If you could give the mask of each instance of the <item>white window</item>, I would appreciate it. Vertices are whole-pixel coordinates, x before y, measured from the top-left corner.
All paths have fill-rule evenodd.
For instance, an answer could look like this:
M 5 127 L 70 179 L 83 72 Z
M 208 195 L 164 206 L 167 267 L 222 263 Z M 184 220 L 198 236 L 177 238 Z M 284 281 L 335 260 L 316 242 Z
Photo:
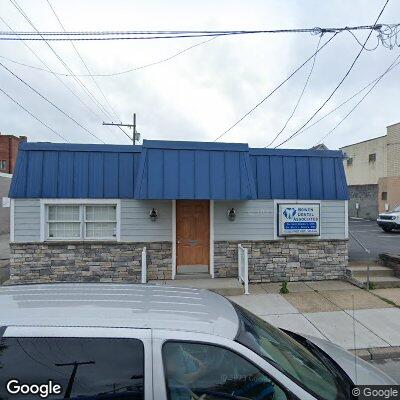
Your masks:
M 46 207 L 46 239 L 53 240 L 93 240 L 97 239 L 116 240 L 117 236 L 117 204 L 48 204 Z

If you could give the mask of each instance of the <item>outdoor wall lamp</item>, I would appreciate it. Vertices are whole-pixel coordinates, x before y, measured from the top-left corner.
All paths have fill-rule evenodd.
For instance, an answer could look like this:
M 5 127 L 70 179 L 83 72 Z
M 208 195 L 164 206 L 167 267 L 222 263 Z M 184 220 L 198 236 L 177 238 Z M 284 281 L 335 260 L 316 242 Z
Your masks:
M 150 211 L 149 216 L 152 222 L 155 222 L 157 220 L 158 214 L 157 210 L 154 208 Z
M 236 212 L 234 208 L 230 208 L 232 209 L 228 210 L 228 218 L 230 221 L 234 221 L 236 217 Z

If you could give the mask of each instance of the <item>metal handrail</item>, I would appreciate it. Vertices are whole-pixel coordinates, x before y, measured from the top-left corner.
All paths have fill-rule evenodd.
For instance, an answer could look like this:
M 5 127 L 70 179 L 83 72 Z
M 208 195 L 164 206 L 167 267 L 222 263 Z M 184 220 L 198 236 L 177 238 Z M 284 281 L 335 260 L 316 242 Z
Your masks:
M 141 283 L 143 284 L 147 283 L 147 254 L 146 247 L 144 247 L 141 254 L 142 257 L 141 262 Z
M 241 244 L 238 244 L 238 277 L 239 283 L 243 283 L 244 287 L 244 292 L 247 296 L 249 293 L 249 289 L 248 268 L 248 249 L 243 247 Z
M 364 251 L 370 256 L 371 252 L 354 234 L 350 231 L 349 230 L 349 234 Z M 367 269 L 367 291 L 371 290 L 370 289 L 370 264 L 371 260 L 369 256 L 368 258 Z

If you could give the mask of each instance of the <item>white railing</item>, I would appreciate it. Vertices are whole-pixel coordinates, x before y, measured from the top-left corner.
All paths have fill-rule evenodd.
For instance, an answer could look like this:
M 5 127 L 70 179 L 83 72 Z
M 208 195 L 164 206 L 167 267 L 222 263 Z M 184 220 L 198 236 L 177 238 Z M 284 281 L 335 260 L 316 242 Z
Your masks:
M 244 286 L 244 292 L 246 295 L 249 294 L 248 267 L 248 249 L 243 247 L 241 244 L 238 244 L 238 279 L 240 284 L 241 282 Z
M 142 251 L 142 255 L 141 270 L 141 283 L 147 283 L 147 258 L 146 247 L 144 247 Z

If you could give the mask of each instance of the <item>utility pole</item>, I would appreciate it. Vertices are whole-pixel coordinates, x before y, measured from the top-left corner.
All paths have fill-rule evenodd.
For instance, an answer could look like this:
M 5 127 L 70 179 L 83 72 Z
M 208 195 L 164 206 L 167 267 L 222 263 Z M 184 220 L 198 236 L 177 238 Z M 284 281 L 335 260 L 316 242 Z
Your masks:
M 109 126 L 116 126 L 120 128 L 122 131 L 121 127 L 126 127 L 130 129 L 132 129 L 133 133 L 132 142 L 133 140 L 133 145 L 136 145 L 136 142 L 139 142 L 140 138 L 140 134 L 136 129 L 136 113 L 134 113 L 133 116 L 133 122 L 132 124 L 114 123 L 113 122 L 109 123 L 103 122 L 102 125 Z
M 67 387 L 64 396 L 64 398 L 70 398 L 70 397 L 75 379 L 78 367 L 82 365 L 88 365 L 95 364 L 95 362 L 94 361 L 80 362 L 75 361 L 71 363 L 55 363 L 55 366 L 61 367 L 62 366 L 73 366 L 73 369 L 69 379 Z

